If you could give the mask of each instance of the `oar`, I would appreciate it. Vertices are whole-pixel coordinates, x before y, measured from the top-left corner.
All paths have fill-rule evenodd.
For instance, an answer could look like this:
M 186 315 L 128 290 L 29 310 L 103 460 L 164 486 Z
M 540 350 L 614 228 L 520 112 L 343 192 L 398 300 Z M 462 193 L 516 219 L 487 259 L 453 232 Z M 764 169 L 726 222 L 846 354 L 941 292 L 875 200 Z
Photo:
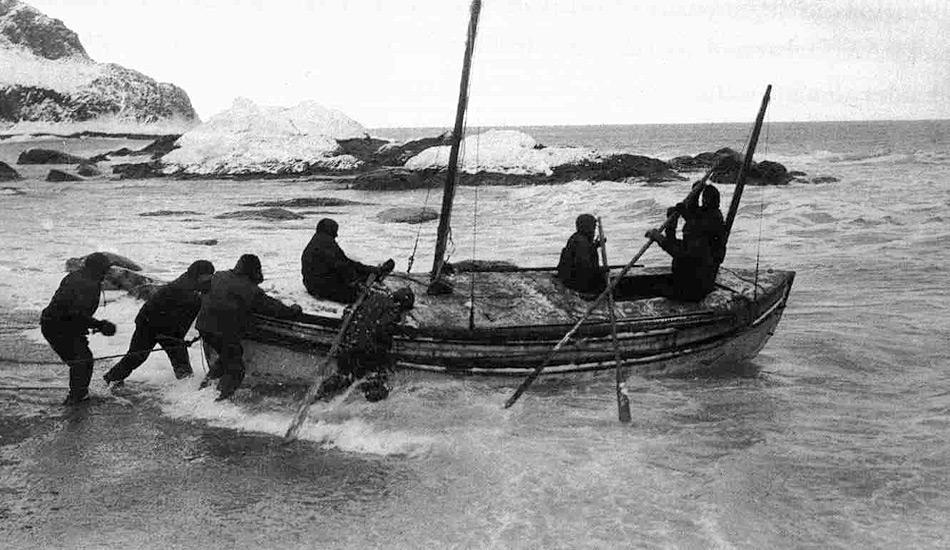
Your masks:
M 366 286 L 344 318 L 323 363 L 317 372 L 326 369 L 330 362 L 337 353 L 342 342 L 343 336 L 357 310 L 368 295 L 377 279 L 377 273 L 370 274 L 366 281 Z M 318 395 L 321 384 L 324 378 L 320 377 L 313 382 L 300 403 L 293 419 L 284 436 L 284 443 L 288 443 L 294 440 L 309 411 L 312 404 Z M 377 270 L 383 268 L 381 263 Z
M 612 292 L 617 284 L 650 247 L 653 242 L 652 238 L 648 240 L 607 287 L 590 305 L 581 317 L 548 354 L 542 363 L 531 372 L 506 402 L 503 408 L 508 408 L 513 405 L 541 373 L 564 345 L 569 341 L 580 327 L 587 319 Z M 685 201 L 687 203 L 697 198 L 715 167 L 707 172 L 702 179 L 695 183 Z M 658 229 L 661 233 L 676 220 L 678 214 L 672 213 Z
M 631 417 L 629 399 L 624 387 L 625 377 L 623 373 L 621 350 L 617 333 L 617 329 L 614 298 L 612 291 L 608 296 L 607 301 L 613 342 L 615 354 L 616 370 L 616 392 L 619 422 L 630 423 Z M 600 252 L 603 266 L 609 265 L 606 252 L 605 241 L 605 235 L 601 218 L 597 218 L 600 243 Z M 605 281 L 608 287 L 611 281 L 609 270 L 605 270 Z

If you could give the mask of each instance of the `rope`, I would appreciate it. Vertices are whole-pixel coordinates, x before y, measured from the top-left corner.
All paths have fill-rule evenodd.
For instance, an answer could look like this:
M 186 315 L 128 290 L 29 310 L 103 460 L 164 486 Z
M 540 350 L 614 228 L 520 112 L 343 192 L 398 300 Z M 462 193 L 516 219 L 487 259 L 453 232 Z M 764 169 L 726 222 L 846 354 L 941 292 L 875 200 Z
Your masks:
M 762 236 L 762 232 L 764 213 L 764 192 L 760 192 L 759 230 L 758 235 L 756 251 L 756 261 L 755 266 L 753 291 L 754 295 L 753 299 L 757 300 L 758 283 L 760 263 L 760 256 Z M 764 156 L 768 154 L 769 141 L 770 135 L 770 125 L 766 123 L 765 127 Z
M 473 264 L 477 257 L 477 224 L 478 202 L 478 186 L 476 185 L 474 189 L 474 198 L 472 223 L 473 229 L 472 256 Z M 475 292 L 476 272 L 472 271 L 470 275 L 470 294 L 469 329 L 474 331 L 475 325 Z M 476 134 L 476 151 L 475 166 L 479 167 L 480 134 Z
M 417 232 L 411 254 L 407 261 L 407 273 L 410 273 L 414 263 L 423 225 L 425 225 L 420 223 L 417 228 Z M 423 210 L 427 207 L 431 192 L 432 186 L 427 186 L 426 194 L 425 196 Z
M 29 361 L 7 356 L 0 356 L 0 362 L 6 362 L 27 365 L 58 365 L 64 363 L 63 361 Z M 122 354 L 94 357 L 91 360 L 96 361 L 125 357 L 127 355 L 146 355 L 163 348 L 159 345 L 149 350 L 131 350 Z M 185 343 L 185 347 L 189 347 L 199 340 L 200 336 L 190 340 L 185 340 L 167 336 L 162 337 L 167 340 L 172 340 Z

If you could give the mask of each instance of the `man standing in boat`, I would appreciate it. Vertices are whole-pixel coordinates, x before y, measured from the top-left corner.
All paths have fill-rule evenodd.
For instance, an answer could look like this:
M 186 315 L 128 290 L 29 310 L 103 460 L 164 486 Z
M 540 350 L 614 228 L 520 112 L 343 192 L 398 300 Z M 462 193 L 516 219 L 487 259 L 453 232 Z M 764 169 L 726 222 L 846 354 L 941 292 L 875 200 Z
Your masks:
M 85 257 L 82 268 L 65 276 L 50 302 L 41 315 L 41 332 L 52 348 L 69 367 L 69 392 L 63 404 L 74 405 L 88 399 L 88 389 L 93 371 L 94 361 L 88 342 L 87 333 L 97 331 L 106 336 L 113 336 L 116 331 L 115 325 L 107 320 L 98 320 L 92 317 L 98 307 L 104 278 L 110 267 L 110 259 L 104 254 L 96 252 Z
M 161 287 L 141 308 L 135 319 L 135 328 L 127 354 L 103 376 L 106 383 L 120 384 L 147 359 L 156 343 L 160 344 L 171 362 L 176 378 L 181 379 L 191 376 L 193 372 L 184 339 L 201 306 L 200 292 L 207 289 L 215 270 L 211 261 L 199 260 L 192 263 L 186 272 L 173 281 Z
M 210 288 L 203 298 L 196 322 L 196 327 L 201 337 L 218 355 L 201 386 L 206 387 L 211 380 L 218 379 L 219 400 L 227 399 L 238 389 L 244 377 L 245 369 L 241 339 L 250 325 L 252 313 L 258 313 L 279 318 L 294 319 L 303 312 L 298 304 L 288 306 L 268 295 L 258 286 L 264 279 L 259 258 L 255 255 L 245 254 L 238 261 L 234 269 L 215 273 L 210 282 Z
M 654 228 L 647 232 L 646 237 L 656 241 L 672 258 L 672 274 L 662 294 L 670 298 L 685 301 L 700 301 L 715 288 L 715 282 L 719 267 L 725 256 L 725 227 L 722 214 L 719 208 L 720 200 L 719 190 L 708 183 L 702 191 L 702 203 L 700 207 L 698 195 L 691 203 L 680 203 L 670 209 L 669 214 L 677 213 L 684 221 L 682 240 L 676 238 L 676 223 L 672 224 L 668 227 L 665 235 Z
M 301 258 L 301 269 L 303 281 L 308 293 L 319 298 L 350 304 L 356 300 L 360 292 L 360 285 L 371 273 L 384 274 L 392 270 L 395 264 L 392 259 L 387 260 L 381 268 L 372 267 L 348 258 L 336 242 L 338 231 L 338 223 L 331 219 L 325 218 L 318 222 L 315 233 L 303 252 Z
M 582 293 L 589 294 L 595 294 L 603 291 L 605 280 L 600 264 L 597 248 L 601 243 L 595 238 L 597 220 L 592 214 L 580 214 L 575 221 L 576 231 L 568 240 L 561 253 L 557 271 L 557 276 L 565 286 Z

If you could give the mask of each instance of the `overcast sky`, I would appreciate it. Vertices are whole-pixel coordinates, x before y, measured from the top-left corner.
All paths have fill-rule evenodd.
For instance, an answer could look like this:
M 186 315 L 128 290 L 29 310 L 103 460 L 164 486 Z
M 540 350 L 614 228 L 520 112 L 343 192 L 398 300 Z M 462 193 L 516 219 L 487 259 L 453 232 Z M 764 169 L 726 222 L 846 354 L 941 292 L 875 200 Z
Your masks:
M 950 118 L 950 0 L 484 0 L 474 63 L 469 125 L 590 124 L 751 121 L 766 83 L 774 84 L 771 121 Z M 369 127 L 452 125 L 470 1 L 466 0 L 29 0 L 30 4 L 76 31 L 89 54 L 99 62 L 114 62 L 185 88 L 202 119 L 227 108 L 238 95 L 265 105 L 291 105 L 307 98 L 340 110 Z

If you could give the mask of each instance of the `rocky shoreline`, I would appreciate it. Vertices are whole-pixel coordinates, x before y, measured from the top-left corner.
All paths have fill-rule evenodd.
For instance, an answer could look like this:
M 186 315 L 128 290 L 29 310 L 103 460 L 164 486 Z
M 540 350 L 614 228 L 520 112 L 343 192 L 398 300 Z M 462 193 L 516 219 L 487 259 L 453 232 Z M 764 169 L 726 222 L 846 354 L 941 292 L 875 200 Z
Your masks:
M 179 135 L 156 136 L 152 143 L 138 150 L 124 148 L 94 156 L 87 159 L 48 149 L 28 149 L 20 154 L 17 164 L 51 164 L 59 167 L 51 170 L 48 181 L 81 181 L 101 177 L 97 162 L 111 162 L 112 177 L 123 179 L 165 178 L 191 180 L 222 179 L 238 180 L 281 179 L 306 177 L 331 178 L 349 188 L 363 190 L 402 190 L 438 187 L 444 184 L 445 170 L 438 168 L 406 168 L 406 161 L 430 147 L 447 146 L 448 134 L 397 143 L 373 137 L 338 139 L 339 153 L 357 159 L 352 168 L 335 169 L 319 163 L 294 163 L 264 171 L 221 172 L 210 174 L 194 174 L 172 169 L 163 160 L 165 155 L 178 148 Z M 696 173 L 703 173 L 715 167 L 709 179 L 718 185 L 735 183 L 743 155 L 729 148 L 723 149 L 665 160 L 626 153 L 597 154 L 592 157 L 553 166 L 549 173 L 515 173 L 487 170 L 459 173 L 459 185 L 468 186 L 496 185 L 500 186 L 561 184 L 573 181 L 608 181 L 640 183 L 661 183 L 687 180 Z M 805 172 L 791 170 L 777 162 L 765 160 L 753 164 L 746 185 L 763 186 L 786 185 L 790 183 L 830 183 L 838 180 L 831 176 L 808 178 Z M 14 168 L 4 164 L 0 168 L 0 179 L 12 180 L 19 177 Z M 75 165 L 73 170 L 58 168 L 64 165 Z M 137 157 L 148 157 L 140 162 L 133 161 Z M 116 163 L 119 159 L 132 161 Z

